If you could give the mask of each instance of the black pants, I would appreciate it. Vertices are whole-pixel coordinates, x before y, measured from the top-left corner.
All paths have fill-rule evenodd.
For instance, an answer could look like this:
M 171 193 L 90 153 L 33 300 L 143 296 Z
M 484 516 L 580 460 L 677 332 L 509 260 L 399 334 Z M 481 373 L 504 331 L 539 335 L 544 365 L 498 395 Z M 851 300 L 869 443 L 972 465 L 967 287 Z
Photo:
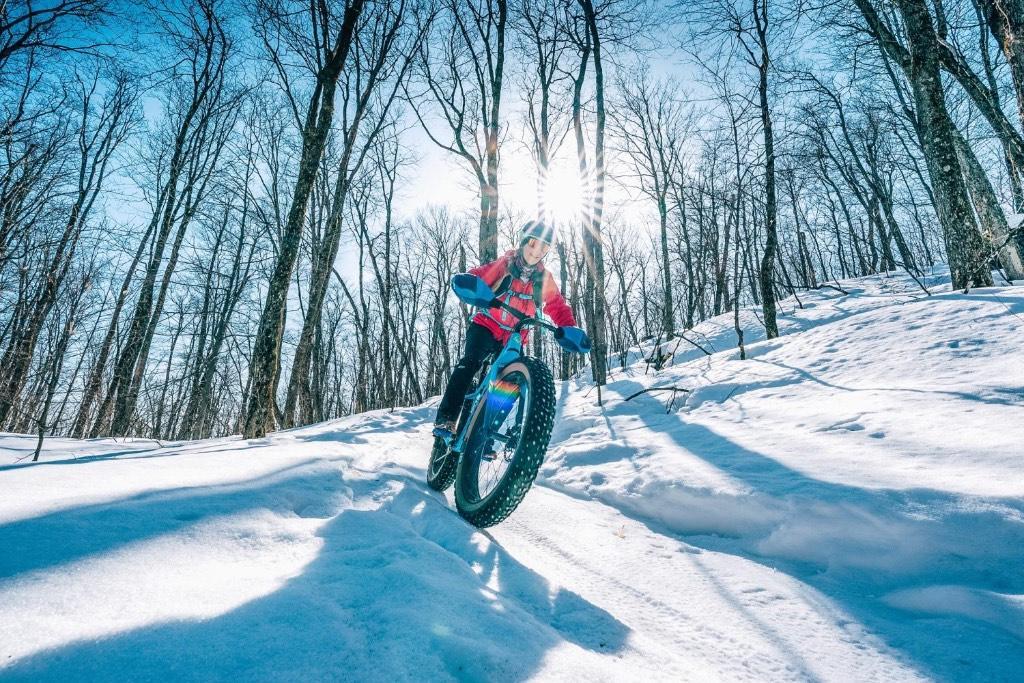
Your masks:
M 468 327 L 463 356 L 453 371 L 445 390 L 437 412 L 437 421 L 455 421 L 458 417 L 461 406 L 474 375 L 478 372 L 484 359 L 491 353 L 496 353 L 503 345 L 494 338 L 489 330 L 481 325 L 471 323 Z

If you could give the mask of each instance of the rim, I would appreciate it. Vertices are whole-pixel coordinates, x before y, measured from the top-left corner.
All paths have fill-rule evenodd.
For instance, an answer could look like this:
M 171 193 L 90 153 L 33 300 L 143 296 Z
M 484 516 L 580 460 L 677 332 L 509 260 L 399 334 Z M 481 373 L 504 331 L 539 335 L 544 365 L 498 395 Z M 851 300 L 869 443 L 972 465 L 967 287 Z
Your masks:
M 483 414 L 479 416 L 482 426 L 474 436 L 472 448 L 468 449 L 473 469 L 472 478 L 475 484 L 476 501 L 484 500 L 498 487 L 510 468 L 518 448 L 521 436 L 521 429 L 527 418 L 529 398 L 529 385 L 524 374 L 518 370 L 500 378 L 487 396 Z
M 451 450 L 445 443 L 444 448 L 444 454 L 439 457 L 432 457 L 429 466 L 429 475 L 432 479 L 437 477 L 452 454 Z M 435 443 L 434 449 L 439 445 Z M 435 437 L 436 439 L 440 437 Z

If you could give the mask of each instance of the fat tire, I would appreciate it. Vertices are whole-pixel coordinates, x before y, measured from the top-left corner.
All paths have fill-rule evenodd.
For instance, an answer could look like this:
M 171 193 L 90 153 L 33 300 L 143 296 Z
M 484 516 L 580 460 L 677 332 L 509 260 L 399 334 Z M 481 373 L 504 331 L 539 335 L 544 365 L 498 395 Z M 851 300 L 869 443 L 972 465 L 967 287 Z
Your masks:
M 439 437 L 434 437 L 434 443 L 428 463 L 427 474 L 427 481 L 429 488 L 442 493 L 448 489 L 455 480 L 459 458 L 459 454 L 451 450 L 445 440 Z M 461 433 L 468 417 L 469 407 L 473 404 L 466 398 L 463 402 L 453 440 Z M 478 380 L 473 380 L 468 393 L 474 391 L 478 385 Z M 486 373 L 489 362 L 482 368 L 481 373 Z M 435 466 L 437 462 L 441 463 L 439 467 Z
M 521 430 L 522 436 L 506 472 L 492 491 L 478 501 L 473 501 L 469 493 L 477 490 L 476 474 L 469 457 L 460 457 L 456 475 L 455 500 L 459 514 L 476 527 L 483 528 L 495 525 L 506 519 L 518 506 L 530 488 L 544 459 L 552 431 L 555 412 L 555 394 L 552 373 L 545 363 L 533 357 L 521 357 L 501 370 L 499 378 L 515 372 L 523 372 L 529 387 L 525 418 Z M 479 413 L 473 416 L 472 431 L 478 427 Z
M 439 492 L 445 492 L 453 483 L 456 476 L 459 458 L 456 453 L 451 452 L 444 439 L 435 436 L 427 471 L 427 483 L 430 488 Z

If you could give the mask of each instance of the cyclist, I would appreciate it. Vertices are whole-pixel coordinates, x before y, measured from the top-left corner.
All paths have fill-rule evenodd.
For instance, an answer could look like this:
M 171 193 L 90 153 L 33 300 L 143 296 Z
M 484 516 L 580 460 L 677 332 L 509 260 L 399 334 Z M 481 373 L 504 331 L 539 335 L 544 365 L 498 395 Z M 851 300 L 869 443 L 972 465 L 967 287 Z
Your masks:
M 544 268 L 543 262 L 554 241 L 554 230 L 541 221 L 529 221 L 521 228 L 518 248 L 509 251 L 495 261 L 470 269 L 470 273 L 481 278 L 494 290 L 505 292 L 498 298 L 527 316 L 535 316 L 539 306 L 558 327 L 576 326 L 576 321 L 571 309 L 565 301 L 551 273 Z M 485 358 L 501 349 L 512 333 L 516 320 L 512 314 L 498 307 L 482 310 L 473 317 L 467 331 L 463 356 L 452 372 L 437 412 L 434 431 L 434 436 L 447 437 L 454 433 L 459 412 L 473 377 L 479 370 Z M 524 346 L 528 338 L 529 330 L 524 328 L 521 333 Z

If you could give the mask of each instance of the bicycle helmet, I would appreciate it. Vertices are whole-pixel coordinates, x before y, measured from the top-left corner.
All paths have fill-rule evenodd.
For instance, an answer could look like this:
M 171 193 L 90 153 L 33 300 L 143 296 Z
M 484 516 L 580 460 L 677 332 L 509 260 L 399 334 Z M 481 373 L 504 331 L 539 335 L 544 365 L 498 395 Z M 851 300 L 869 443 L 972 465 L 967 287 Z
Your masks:
M 524 245 L 530 238 L 536 239 L 549 245 L 554 247 L 555 237 L 555 231 L 553 227 L 540 220 L 531 220 L 524 224 L 520 232 L 520 246 Z

